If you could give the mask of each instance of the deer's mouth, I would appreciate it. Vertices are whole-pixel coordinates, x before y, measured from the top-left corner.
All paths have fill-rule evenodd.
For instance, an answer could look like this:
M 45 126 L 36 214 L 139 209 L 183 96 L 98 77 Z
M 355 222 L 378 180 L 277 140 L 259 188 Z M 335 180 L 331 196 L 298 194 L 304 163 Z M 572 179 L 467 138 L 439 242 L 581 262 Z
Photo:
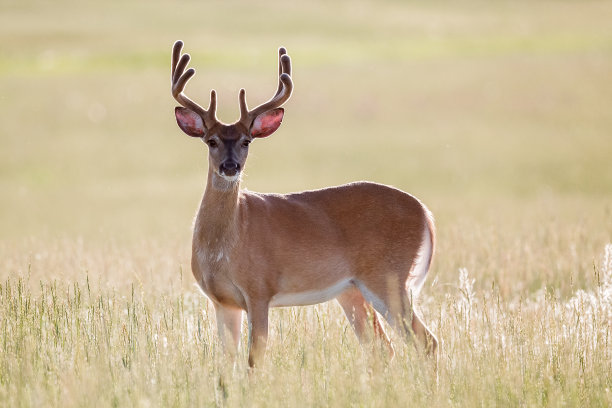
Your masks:
M 220 173 L 220 176 L 227 181 L 232 182 L 239 180 L 240 176 L 240 172 L 236 172 L 235 174 L 231 175 Z
M 238 163 L 232 162 L 225 162 L 220 165 L 218 173 L 221 177 L 228 181 L 235 181 L 240 178 L 241 167 Z

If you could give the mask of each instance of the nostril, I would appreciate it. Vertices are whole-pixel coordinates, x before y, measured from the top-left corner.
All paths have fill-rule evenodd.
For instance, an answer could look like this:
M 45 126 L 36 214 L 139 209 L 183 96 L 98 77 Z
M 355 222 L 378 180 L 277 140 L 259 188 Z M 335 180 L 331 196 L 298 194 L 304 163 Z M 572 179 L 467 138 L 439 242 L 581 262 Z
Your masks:
M 225 162 L 220 166 L 224 169 L 231 170 L 236 170 L 240 167 L 239 166 L 237 163 L 233 162 Z
M 240 171 L 240 166 L 238 163 L 231 161 L 227 161 L 229 162 L 223 162 L 220 166 L 220 170 L 222 174 L 225 174 L 229 176 L 233 176 L 234 175 Z

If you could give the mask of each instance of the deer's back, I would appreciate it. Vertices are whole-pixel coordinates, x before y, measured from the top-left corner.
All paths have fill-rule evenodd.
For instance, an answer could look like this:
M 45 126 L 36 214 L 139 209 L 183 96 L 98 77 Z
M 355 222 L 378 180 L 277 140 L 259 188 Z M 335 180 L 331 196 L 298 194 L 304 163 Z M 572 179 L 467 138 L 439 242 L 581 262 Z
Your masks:
M 282 195 L 272 194 L 250 194 L 246 201 L 250 209 L 250 217 L 258 217 L 263 221 L 278 228 L 295 229 L 302 235 L 318 235 L 323 232 L 343 241 L 348 245 L 363 245 L 370 235 L 379 240 L 400 240 L 413 238 L 420 242 L 425 222 L 425 208 L 418 199 L 398 189 L 384 185 L 368 182 L 358 182 L 329 188 Z

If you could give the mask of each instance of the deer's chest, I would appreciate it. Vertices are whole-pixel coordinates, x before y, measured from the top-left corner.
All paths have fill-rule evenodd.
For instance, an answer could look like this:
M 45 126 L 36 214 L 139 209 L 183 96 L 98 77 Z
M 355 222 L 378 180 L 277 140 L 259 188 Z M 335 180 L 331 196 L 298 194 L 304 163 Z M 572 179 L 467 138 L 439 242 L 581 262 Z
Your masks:
M 196 261 L 194 269 L 194 274 L 198 275 L 198 281 L 204 292 L 214 302 L 228 306 L 245 309 L 246 307 L 243 295 L 240 291 L 234 284 L 231 279 L 232 273 L 232 264 L 230 260 L 230 254 L 220 250 L 206 251 L 196 251 L 193 255 Z

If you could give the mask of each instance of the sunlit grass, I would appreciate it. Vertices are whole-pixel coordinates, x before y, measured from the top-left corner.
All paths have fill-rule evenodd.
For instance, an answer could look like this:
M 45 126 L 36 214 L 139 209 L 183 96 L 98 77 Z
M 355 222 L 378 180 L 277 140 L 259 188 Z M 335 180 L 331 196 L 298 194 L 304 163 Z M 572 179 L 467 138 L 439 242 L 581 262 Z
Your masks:
M 421 305 L 441 341 L 438 381 L 429 364 L 410 345 L 396 339 L 396 357 L 390 361 L 381 348 L 361 349 L 337 305 L 329 304 L 305 308 L 279 309 L 272 312 L 270 344 L 266 362 L 255 371 L 247 372 L 245 350 L 234 363 L 220 352 L 210 306 L 196 291 L 187 289 L 177 280 L 175 289 L 148 289 L 150 284 L 134 284 L 119 291 L 94 281 L 87 275 L 68 283 L 54 281 L 33 286 L 32 277 L 6 279 L 0 286 L 0 311 L 3 317 L 0 327 L 0 394 L 7 406 L 58 405 L 253 405 L 260 406 L 347 405 L 387 406 L 406 405 L 569 405 L 606 406 L 611 402 L 612 360 L 612 245 L 608 245 L 596 266 L 597 284 L 586 290 L 578 290 L 567 299 L 548 286 L 530 295 L 519 295 L 503 298 L 496 286 L 478 291 L 468 269 L 457 270 L 457 279 L 444 285 L 435 284 L 425 295 Z

